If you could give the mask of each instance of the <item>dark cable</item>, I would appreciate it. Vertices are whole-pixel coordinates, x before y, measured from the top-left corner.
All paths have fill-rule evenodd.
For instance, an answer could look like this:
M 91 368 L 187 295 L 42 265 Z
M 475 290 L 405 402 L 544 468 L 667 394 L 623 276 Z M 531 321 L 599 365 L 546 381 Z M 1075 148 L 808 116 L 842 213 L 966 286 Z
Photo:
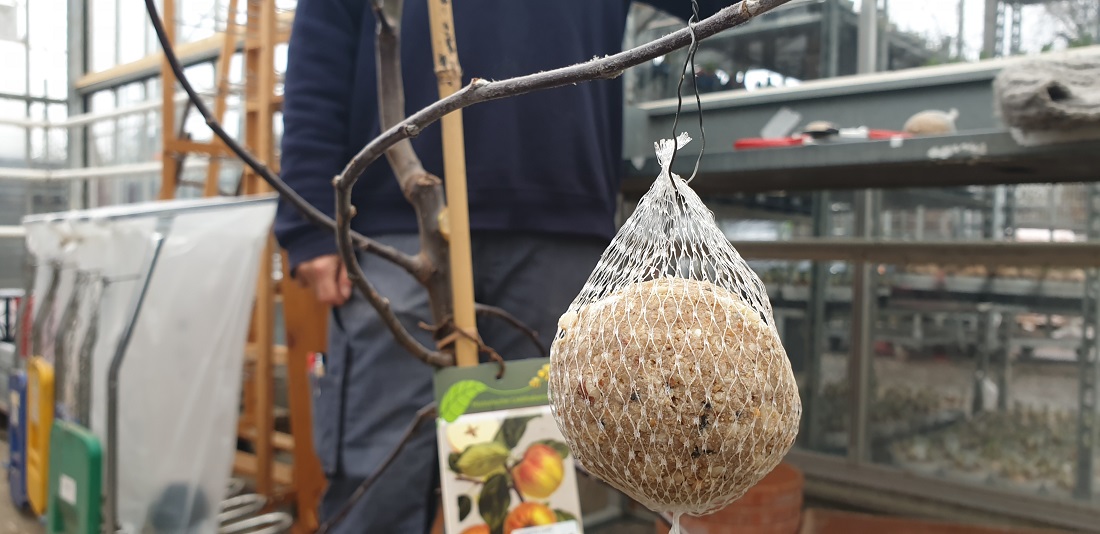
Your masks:
M 695 82 L 694 86 L 697 105 L 697 110 L 699 122 L 701 142 L 701 146 L 693 172 L 691 176 L 687 181 L 689 183 L 695 178 L 699 170 L 706 143 L 706 138 L 703 121 L 703 111 L 701 103 L 701 98 L 698 86 L 698 79 L 694 78 Z M 697 23 L 700 17 L 699 12 L 699 6 L 697 0 L 692 0 L 693 16 L 694 23 Z M 691 70 L 694 77 L 695 69 L 695 50 L 693 50 L 690 56 Z M 696 50 L 698 44 L 696 42 Z M 695 33 L 693 28 L 692 33 Z
M 332 230 L 336 228 L 335 221 L 313 206 L 271 171 L 268 167 L 258 160 L 246 149 L 230 136 L 213 116 L 206 104 L 192 86 L 186 76 L 175 52 L 168 40 L 163 22 L 159 15 L 154 0 L 145 0 L 146 11 L 174 76 L 187 94 L 191 102 L 204 118 L 205 123 L 222 142 L 238 157 L 284 198 L 292 204 L 309 221 Z M 161 83 L 171 83 L 168 79 Z
M 368 478 L 363 481 L 332 518 L 321 524 L 315 534 L 326 534 L 345 519 L 381 475 L 393 462 L 411 439 L 413 435 L 424 421 L 434 418 L 437 414 L 437 403 L 433 402 L 419 409 L 413 421 L 406 428 L 397 445 Z

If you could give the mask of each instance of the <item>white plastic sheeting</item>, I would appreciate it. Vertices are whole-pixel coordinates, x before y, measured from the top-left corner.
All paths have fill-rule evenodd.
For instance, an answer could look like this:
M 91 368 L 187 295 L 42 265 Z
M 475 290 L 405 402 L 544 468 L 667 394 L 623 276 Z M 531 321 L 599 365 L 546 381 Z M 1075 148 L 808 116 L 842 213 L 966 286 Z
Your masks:
M 119 523 L 128 532 L 213 533 L 216 529 L 216 514 L 230 476 L 235 448 L 244 350 L 262 251 L 274 218 L 275 197 L 248 199 L 211 199 L 146 203 L 25 218 L 28 247 L 38 263 L 34 294 L 44 296 L 49 286 L 53 260 L 61 260 L 64 268 L 52 321 L 46 323 L 43 355 L 56 362 L 59 355 L 51 353 L 57 323 L 78 270 L 95 272 L 107 281 L 100 299 L 84 299 L 79 308 L 74 346 L 79 348 L 96 303 L 100 314 L 91 365 L 92 382 L 90 427 L 106 446 L 108 369 L 144 278 L 153 249 L 158 222 L 171 221 L 119 377 Z

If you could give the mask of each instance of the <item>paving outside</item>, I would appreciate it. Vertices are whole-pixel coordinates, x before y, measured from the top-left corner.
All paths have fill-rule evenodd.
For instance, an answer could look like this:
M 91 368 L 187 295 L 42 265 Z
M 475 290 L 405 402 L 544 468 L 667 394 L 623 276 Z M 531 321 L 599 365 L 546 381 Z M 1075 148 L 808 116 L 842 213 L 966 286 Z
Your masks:
M 6 477 L 0 483 L 0 534 L 39 534 L 45 532 L 44 525 L 38 520 L 28 513 L 23 513 L 15 509 L 11 499 Z M 5 435 L 0 443 L 0 458 L 8 459 L 8 446 Z

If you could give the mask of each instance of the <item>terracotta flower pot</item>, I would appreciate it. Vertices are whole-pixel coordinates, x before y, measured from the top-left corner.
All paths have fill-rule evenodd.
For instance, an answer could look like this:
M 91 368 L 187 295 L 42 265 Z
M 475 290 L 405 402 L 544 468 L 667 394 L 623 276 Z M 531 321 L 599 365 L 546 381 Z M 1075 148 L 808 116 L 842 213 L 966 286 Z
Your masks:
M 804 477 L 801 472 L 789 464 L 782 463 L 742 497 L 729 506 L 710 515 L 699 517 L 683 516 L 680 523 L 683 530 L 688 534 L 797 534 L 800 525 L 803 496 Z M 656 525 L 656 534 L 668 534 L 671 528 L 662 520 L 657 520 Z

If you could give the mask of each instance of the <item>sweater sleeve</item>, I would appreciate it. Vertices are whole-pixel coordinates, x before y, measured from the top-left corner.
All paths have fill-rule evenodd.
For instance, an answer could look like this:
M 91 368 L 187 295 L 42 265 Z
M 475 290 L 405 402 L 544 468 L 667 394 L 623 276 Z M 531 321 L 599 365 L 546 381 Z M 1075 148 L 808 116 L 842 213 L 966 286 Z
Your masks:
M 297 6 L 287 53 L 287 68 L 284 88 L 283 127 L 280 167 L 282 179 L 308 202 L 330 216 L 334 215 L 334 190 L 330 182 L 343 168 L 349 157 L 347 151 L 349 106 L 355 74 L 363 2 L 356 0 L 300 0 Z M 280 199 L 273 230 L 279 243 L 287 251 L 291 274 L 303 262 L 337 251 L 333 233 L 309 222 L 288 202 Z

